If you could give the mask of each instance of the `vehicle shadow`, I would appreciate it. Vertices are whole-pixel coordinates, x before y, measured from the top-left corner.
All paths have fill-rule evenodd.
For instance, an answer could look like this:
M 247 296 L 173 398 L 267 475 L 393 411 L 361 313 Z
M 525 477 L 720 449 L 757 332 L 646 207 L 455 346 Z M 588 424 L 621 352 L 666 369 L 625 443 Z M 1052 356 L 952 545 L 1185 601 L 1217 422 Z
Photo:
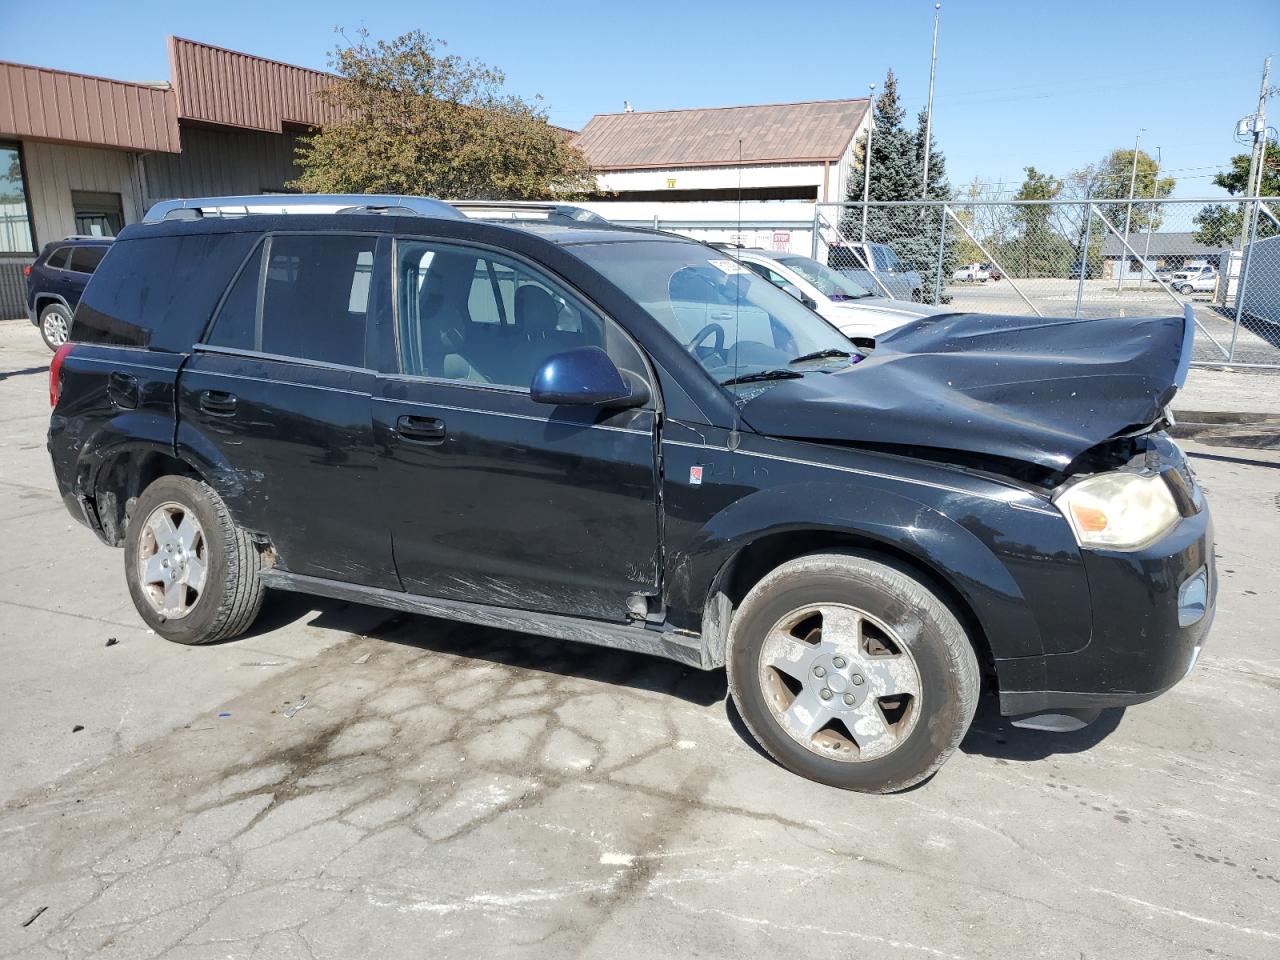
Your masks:
M 560 640 L 412 614 L 386 611 L 389 616 L 374 628 L 361 631 L 366 637 L 434 653 L 452 655 L 503 666 L 645 690 L 681 699 L 699 706 L 709 706 L 726 698 L 727 684 L 723 671 L 705 671 L 656 657 L 565 640 Z M 331 629 L 341 629 L 358 615 L 367 623 L 370 608 L 300 596 L 295 602 L 307 611 L 320 609 L 320 613 L 308 625 Z M 276 615 L 285 618 L 292 617 L 297 607 L 282 606 Z
M 1095 721 L 1080 730 L 1068 733 L 1053 733 L 1019 728 L 1012 725 L 1009 718 L 1000 715 L 996 698 L 992 696 L 983 696 L 973 722 L 960 747 L 962 752 L 1010 761 L 1039 761 L 1054 755 L 1084 752 L 1093 748 L 1118 728 L 1126 711 L 1122 708 L 1104 709 Z

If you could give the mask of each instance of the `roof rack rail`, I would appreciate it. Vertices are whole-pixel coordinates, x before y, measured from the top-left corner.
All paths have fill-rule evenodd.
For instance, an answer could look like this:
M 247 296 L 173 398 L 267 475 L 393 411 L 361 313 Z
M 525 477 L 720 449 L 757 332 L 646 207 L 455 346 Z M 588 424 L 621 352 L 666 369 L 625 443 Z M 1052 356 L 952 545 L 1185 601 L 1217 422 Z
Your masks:
M 86 234 L 73 234 L 62 237 L 62 241 L 92 240 L 97 241 L 109 241 L 114 240 L 113 236 Z
M 509 201 L 453 200 L 450 204 L 469 218 L 493 220 L 543 220 L 555 223 L 573 223 L 602 224 L 611 223 L 607 219 L 581 206 L 549 201 Z
M 258 214 L 318 214 L 353 213 L 406 215 L 461 219 L 462 215 L 449 204 L 434 198 L 392 195 L 329 194 L 268 194 L 262 195 L 176 199 L 157 202 L 146 213 L 143 222 L 150 223 L 168 220 L 191 220 L 212 217 L 239 217 Z

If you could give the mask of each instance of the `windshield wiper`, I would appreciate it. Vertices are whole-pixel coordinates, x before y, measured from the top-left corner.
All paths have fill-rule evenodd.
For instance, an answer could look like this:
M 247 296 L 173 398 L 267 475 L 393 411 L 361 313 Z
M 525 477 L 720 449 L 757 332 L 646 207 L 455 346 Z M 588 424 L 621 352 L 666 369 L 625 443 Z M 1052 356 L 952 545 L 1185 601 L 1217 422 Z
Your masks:
M 796 357 L 788 362 L 792 365 L 815 360 L 839 357 L 847 359 L 851 357 L 853 353 L 835 348 L 824 349 Z
M 737 376 L 721 381 L 720 386 L 726 386 L 747 383 L 800 378 L 804 375 L 797 371 L 781 369 L 771 369 Z

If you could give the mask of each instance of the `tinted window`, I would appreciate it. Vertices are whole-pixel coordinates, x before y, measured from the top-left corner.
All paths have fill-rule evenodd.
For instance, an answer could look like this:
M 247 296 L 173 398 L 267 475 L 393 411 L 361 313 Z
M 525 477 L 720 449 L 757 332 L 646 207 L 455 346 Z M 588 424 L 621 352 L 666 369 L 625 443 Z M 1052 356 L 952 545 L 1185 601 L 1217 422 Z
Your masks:
M 116 241 L 92 276 L 77 309 L 70 339 L 77 341 L 151 347 L 155 349 L 184 352 L 199 340 L 234 270 L 239 266 L 258 236 L 246 232 L 158 237 Z
M 70 252 L 70 249 L 66 247 L 60 247 L 53 252 L 49 257 L 45 263 L 50 267 L 61 269 L 66 269 Z
M 238 275 L 220 309 L 207 342 L 213 345 L 245 350 L 254 350 L 257 344 L 258 294 L 261 277 L 261 264 L 265 241 L 248 260 Z
M 365 361 L 365 325 L 369 308 L 376 237 L 316 235 L 272 237 L 239 275 L 221 310 L 208 340 L 209 344 L 352 366 L 362 366 Z
M 398 308 L 402 370 L 406 373 L 473 382 L 528 388 L 537 370 L 551 355 L 584 346 L 602 346 L 619 366 L 643 375 L 644 365 L 636 348 L 619 329 L 593 312 L 556 282 L 524 265 L 499 255 L 419 241 L 397 242 Z
M 82 273 L 90 274 L 94 272 L 105 255 L 107 247 L 103 246 L 80 246 L 72 248 L 69 264 L 69 269 Z

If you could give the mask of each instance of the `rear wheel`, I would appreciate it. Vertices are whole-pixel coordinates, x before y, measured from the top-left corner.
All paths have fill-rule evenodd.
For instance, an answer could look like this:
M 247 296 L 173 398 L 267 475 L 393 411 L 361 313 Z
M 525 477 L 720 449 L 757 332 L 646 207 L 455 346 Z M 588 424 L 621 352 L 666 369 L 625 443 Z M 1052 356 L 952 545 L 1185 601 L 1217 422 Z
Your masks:
M 40 332 L 45 343 L 51 350 L 55 351 L 63 344 L 67 342 L 71 323 L 71 315 L 66 306 L 60 303 L 54 303 L 44 308 L 41 312 L 39 318 Z
M 166 639 L 185 644 L 210 643 L 236 636 L 251 625 L 261 607 L 264 591 L 258 576 L 263 564 L 258 546 L 234 523 L 217 493 L 205 483 L 188 477 L 168 476 L 156 480 L 138 498 L 128 524 L 125 541 L 126 578 L 136 609 L 149 626 Z
M 767 752 L 784 767 L 810 779 L 841 788 L 881 793 L 905 789 L 927 778 L 949 757 L 965 733 L 976 709 L 980 681 L 976 657 L 963 629 L 946 604 L 904 567 L 854 554 L 835 553 L 806 556 L 786 563 L 765 577 L 748 595 L 734 621 L 728 667 L 730 689 L 744 722 Z
M 1189 295 L 1193 293 L 1194 289 L 1191 284 L 1184 284 L 1179 288 L 1179 292 L 1185 295 Z

